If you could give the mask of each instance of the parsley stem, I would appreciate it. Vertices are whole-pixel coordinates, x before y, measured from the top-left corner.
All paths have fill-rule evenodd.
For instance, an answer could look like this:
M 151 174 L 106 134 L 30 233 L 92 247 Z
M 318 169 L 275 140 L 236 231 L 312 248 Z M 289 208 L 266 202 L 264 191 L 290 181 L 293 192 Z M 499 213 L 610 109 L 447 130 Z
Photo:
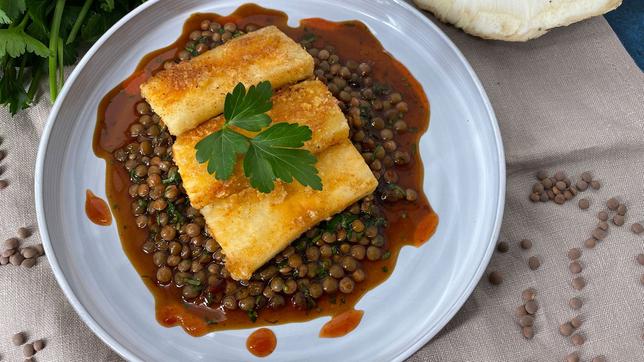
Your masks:
M 66 41 L 67 46 L 68 45 L 74 42 L 82 24 L 84 21 L 89 9 L 93 2 L 93 0 L 85 0 L 85 2 L 79 13 L 79 14 Z
M 22 85 L 23 84 L 23 80 L 24 72 L 26 64 L 27 56 L 25 55 L 23 55 L 21 61 L 21 63 L 18 75 L 18 84 Z
M 31 83 L 28 90 L 27 96 L 31 103 L 32 100 L 33 102 L 34 97 L 39 85 L 43 72 L 43 64 L 39 62 L 37 64 L 32 67 L 32 76 Z
M 63 41 L 62 37 L 58 37 L 58 53 L 59 73 L 58 85 L 57 87 L 59 92 L 62 88 L 64 83 L 64 52 Z
M 21 21 L 16 28 L 20 30 L 23 30 L 26 26 L 27 22 L 29 19 L 30 18 L 28 14 L 25 14 Z M 12 28 L 12 26 L 11 26 L 8 28 Z
M 51 102 L 53 103 L 56 99 L 58 94 L 57 75 L 56 73 L 57 69 L 57 47 L 59 39 L 59 33 L 62 16 L 66 0 L 57 0 L 55 8 L 50 32 L 49 47 L 50 53 L 48 62 L 49 80 Z

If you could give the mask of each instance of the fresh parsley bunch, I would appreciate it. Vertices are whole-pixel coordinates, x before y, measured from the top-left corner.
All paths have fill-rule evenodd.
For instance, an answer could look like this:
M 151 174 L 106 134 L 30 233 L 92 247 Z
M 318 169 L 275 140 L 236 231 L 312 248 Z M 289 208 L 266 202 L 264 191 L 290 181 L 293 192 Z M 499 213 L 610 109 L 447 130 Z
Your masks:
M 272 108 L 272 88 L 270 82 L 264 81 L 255 86 L 251 86 L 247 91 L 242 83 L 237 84 L 232 93 L 226 95 L 224 110 L 225 121 L 221 129 L 208 135 L 196 144 L 196 157 L 199 163 L 208 163 L 207 170 L 219 180 L 228 180 L 231 176 L 239 156 L 243 156 L 243 167 L 245 175 L 249 179 L 251 186 L 264 193 L 270 193 L 274 188 L 274 181 L 278 179 L 290 184 L 294 178 L 303 185 L 322 190 L 322 182 L 315 167 L 316 159 L 308 150 L 301 149 L 305 142 L 311 139 L 312 133 L 309 127 L 282 122 L 274 124 L 267 128 L 272 122 L 271 118 L 265 113 Z M 235 128 L 258 133 L 253 137 L 248 137 L 236 131 Z
M 56 98 L 64 81 L 63 66 L 74 64 L 81 50 L 92 44 L 114 23 L 145 0 L 0 0 L 0 104 L 8 107 L 12 115 L 30 106 L 36 94 L 39 82 L 44 74 L 48 74 L 52 103 Z

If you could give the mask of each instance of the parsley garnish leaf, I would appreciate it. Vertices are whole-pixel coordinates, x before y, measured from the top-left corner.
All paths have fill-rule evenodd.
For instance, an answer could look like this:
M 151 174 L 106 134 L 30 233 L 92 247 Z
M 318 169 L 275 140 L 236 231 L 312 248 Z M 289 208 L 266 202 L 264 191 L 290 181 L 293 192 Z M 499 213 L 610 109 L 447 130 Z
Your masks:
M 302 147 L 305 141 L 311 139 L 311 132 L 310 128 L 296 124 L 278 123 L 258 134 L 255 138 L 251 139 L 249 151 L 244 160 L 244 168 L 246 176 L 250 179 L 251 185 L 262 192 L 271 192 L 274 188 L 274 180 L 278 178 L 287 183 L 292 182 L 293 177 L 303 185 L 309 186 L 317 190 L 322 190 L 322 184 L 315 167 L 316 159 L 309 151 L 296 148 Z
M 247 93 L 243 84 L 239 82 L 232 92 L 226 95 L 224 110 L 224 115 L 227 125 L 235 126 L 256 133 L 271 123 L 271 118 L 265 113 L 272 108 L 272 104 L 271 100 L 272 94 L 271 82 L 264 81 L 255 86 L 251 86 Z
M 225 100 L 224 111 L 225 121 L 221 129 L 207 136 L 196 144 L 196 157 L 199 163 L 207 163 L 207 170 L 219 180 L 228 180 L 232 175 L 239 156 L 243 156 L 243 167 L 245 176 L 249 179 L 251 186 L 264 193 L 268 193 L 275 189 L 274 182 L 278 179 L 289 184 L 295 179 L 302 184 L 317 190 L 322 190 L 322 182 L 315 167 L 316 157 L 307 150 L 301 149 L 306 141 L 311 139 L 312 133 L 309 127 L 297 124 L 277 123 L 266 128 L 271 122 L 271 118 L 265 113 L 272 108 L 272 90 L 270 82 L 264 81 L 255 86 L 251 86 L 247 92 L 242 83 L 237 84 L 232 93 L 228 93 Z M 236 131 L 232 126 L 253 132 L 261 132 L 253 137 L 249 137 Z
M 200 141 L 195 146 L 197 150 L 196 156 L 199 163 L 209 162 L 207 168 L 209 173 L 214 174 L 217 180 L 228 180 L 232 174 L 236 160 L 238 154 L 245 154 L 248 148 L 248 141 L 246 137 L 227 128 L 224 128 L 209 135 Z

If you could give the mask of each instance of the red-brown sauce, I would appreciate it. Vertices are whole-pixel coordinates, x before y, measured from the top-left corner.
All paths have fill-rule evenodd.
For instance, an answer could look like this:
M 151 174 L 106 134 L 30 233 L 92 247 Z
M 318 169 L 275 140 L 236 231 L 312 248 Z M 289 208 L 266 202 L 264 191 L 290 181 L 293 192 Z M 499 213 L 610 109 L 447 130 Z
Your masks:
M 334 316 L 331 320 L 324 324 L 319 333 L 319 337 L 324 338 L 335 338 L 344 336 L 354 330 L 359 324 L 364 314 L 364 312 L 360 310 L 354 310 L 352 309 Z
M 391 254 L 389 258 L 373 262 L 366 268 L 366 279 L 355 287 L 351 294 L 332 298 L 325 296 L 319 299 L 317 308 L 305 311 L 289 306 L 276 310 L 267 309 L 262 311 L 257 321 L 251 322 L 246 313 L 239 310 L 227 311 L 184 303 L 179 289 L 173 286 L 160 286 L 155 283 L 156 268 L 150 257 L 142 251 L 142 245 L 146 240 L 147 232 L 137 227 L 129 206 L 131 202 L 127 191 L 129 184 L 129 173 L 113 159 L 112 152 L 130 142 L 129 126 L 136 121 L 135 104 L 142 100 L 138 87 L 164 64 L 166 60 L 173 59 L 187 41 L 190 32 L 198 28 L 202 20 L 207 19 L 221 23 L 234 22 L 241 28 L 248 24 L 263 26 L 274 25 L 297 41 L 310 32 L 317 36 L 316 44 L 332 44 L 341 58 L 372 63 L 372 77 L 380 82 L 386 83 L 402 95 L 410 107 L 405 119 L 409 126 L 417 131 L 400 135 L 399 144 L 414 148 L 429 125 L 429 104 L 422 87 L 402 64 L 385 51 L 380 43 L 363 23 L 355 21 L 332 22 L 317 18 L 304 19 L 297 28 L 288 27 L 286 13 L 251 5 L 243 5 L 229 16 L 195 13 L 186 22 L 182 33 L 175 43 L 145 56 L 131 76 L 108 93 L 100 104 L 93 145 L 95 154 L 107 161 L 106 190 L 118 227 L 123 249 L 156 299 L 156 318 L 164 327 L 180 326 L 191 335 L 200 336 L 212 331 L 229 329 L 250 328 L 258 326 L 309 320 L 322 316 L 335 316 L 350 310 L 365 293 L 386 280 L 394 268 L 400 248 L 405 245 L 419 246 L 431 237 L 438 225 L 438 218 L 431 208 L 423 191 L 423 166 L 418 152 L 414 152 L 411 163 L 399 171 L 400 184 L 419 190 L 418 200 L 413 203 L 382 203 L 382 209 L 389 223 L 385 233 Z
M 247 339 L 246 344 L 248 351 L 254 355 L 258 357 L 265 357 L 271 354 L 275 350 L 277 342 L 276 336 L 270 329 L 266 328 L 260 328 L 252 333 Z
M 94 223 L 98 225 L 105 226 L 111 225 L 112 221 L 112 216 L 109 208 L 107 204 L 104 200 L 97 196 L 90 190 L 86 190 L 85 209 L 86 214 L 89 219 Z

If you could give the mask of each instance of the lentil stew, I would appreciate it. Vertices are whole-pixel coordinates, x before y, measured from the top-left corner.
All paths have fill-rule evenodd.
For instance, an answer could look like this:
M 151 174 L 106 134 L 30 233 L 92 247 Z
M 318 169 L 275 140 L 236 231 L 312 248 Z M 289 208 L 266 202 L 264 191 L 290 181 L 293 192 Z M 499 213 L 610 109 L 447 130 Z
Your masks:
M 94 138 L 94 153 L 107 161 L 106 192 L 125 252 L 155 298 L 157 320 L 164 326 L 182 326 L 187 333 L 197 337 L 212 331 L 308 320 L 327 315 L 337 315 L 350 310 L 366 292 L 383 282 L 393 270 L 400 248 L 404 245 L 419 246 L 434 233 L 438 220 L 422 190 L 424 169 L 416 148 L 429 123 L 429 105 L 423 89 L 406 68 L 389 54 L 364 24 L 356 21 L 332 22 L 321 19 L 304 19 L 296 29 L 287 26 L 287 14 L 253 5 L 244 5 L 230 15 L 195 14 L 186 21 L 182 34 L 174 44 L 146 55 L 133 74 L 105 96 L 99 108 Z M 192 58 L 233 38 L 267 25 L 274 25 L 304 46 L 315 59 L 315 76 L 326 84 L 339 103 L 349 122 L 351 139 L 380 182 L 377 190 L 341 213 L 309 230 L 254 274 L 250 280 L 238 282 L 230 278 L 221 248 L 206 230 L 204 219 L 188 200 L 172 155 L 173 139 L 160 118 L 141 97 L 138 86 L 158 70 Z

